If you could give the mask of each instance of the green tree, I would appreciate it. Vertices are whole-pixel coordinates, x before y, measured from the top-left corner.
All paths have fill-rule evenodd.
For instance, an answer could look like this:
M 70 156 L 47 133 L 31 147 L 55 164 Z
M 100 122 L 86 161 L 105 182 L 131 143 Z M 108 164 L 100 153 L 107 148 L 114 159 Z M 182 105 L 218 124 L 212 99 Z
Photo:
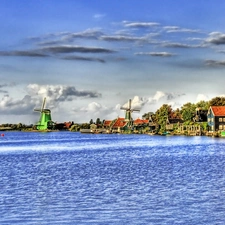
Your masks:
M 70 131 L 72 131 L 76 132 L 80 130 L 80 126 L 78 124 L 74 124 L 70 127 Z
M 17 124 L 12 124 L 11 127 L 14 131 L 15 130 L 17 129 Z
M 92 124 L 94 123 L 92 118 L 89 123 Z
M 182 118 L 182 116 L 179 108 L 178 107 L 175 111 L 171 111 L 170 116 L 169 114 L 169 118 L 180 119 Z
M 196 102 L 196 107 L 201 109 L 202 110 L 208 110 L 209 106 L 209 101 L 202 101 L 204 100 L 200 101 L 197 103 Z
M 17 126 L 18 131 L 19 130 L 23 127 L 22 123 L 18 123 Z
M 83 129 L 90 129 L 90 124 L 88 123 L 84 123 L 80 125 L 80 128 Z
M 143 119 L 150 119 L 150 117 L 155 113 L 151 112 L 147 112 L 149 113 L 144 113 L 142 116 Z
M 214 98 L 209 101 L 209 105 L 212 106 L 225 106 L 225 97 L 216 97 Z
M 182 118 L 184 121 L 188 121 L 188 122 L 192 121 L 193 118 L 195 114 L 196 110 L 196 105 L 192 103 L 189 102 L 185 104 L 181 107 L 181 112 Z
M 173 111 L 170 105 L 166 104 L 164 104 L 160 107 L 161 108 L 157 110 L 155 114 L 156 118 L 156 120 L 160 126 L 160 130 L 161 132 L 165 132 L 166 130 L 166 122 L 168 117 L 170 117 L 170 116 L 173 112 Z
M 101 125 L 101 122 L 100 118 L 97 118 L 96 121 L 96 125 Z

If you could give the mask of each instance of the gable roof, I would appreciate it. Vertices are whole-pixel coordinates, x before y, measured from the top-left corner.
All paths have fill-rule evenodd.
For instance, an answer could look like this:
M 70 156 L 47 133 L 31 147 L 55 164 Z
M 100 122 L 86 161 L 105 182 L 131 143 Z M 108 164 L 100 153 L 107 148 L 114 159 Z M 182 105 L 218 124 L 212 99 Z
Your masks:
M 225 116 L 225 106 L 211 106 L 212 111 L 215 117 L 216 116 Z
M 136 125 L 147 124 L 150 122 L 148 120 L 140 119 L 139 118 L 135 120 L 132 122 Z
M 117 118 L 117 119 L 113 125 L 112 128 L 124 127 L 127 123 L 127 121 L 125 121 L 125 118 Z
M 110 125 L 112 121 L 110 120 L 105 120 L 103 124 L 103 126 L 110 126 Z

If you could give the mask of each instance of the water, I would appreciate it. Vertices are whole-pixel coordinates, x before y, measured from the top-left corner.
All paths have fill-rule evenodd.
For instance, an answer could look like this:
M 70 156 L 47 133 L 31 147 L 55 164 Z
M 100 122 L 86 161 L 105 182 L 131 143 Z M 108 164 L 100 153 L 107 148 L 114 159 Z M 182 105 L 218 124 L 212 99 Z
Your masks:
M 100 134 L 96 135 L 67 132 L 33 133 L 25 132 L 6 132 L 4 137 L 0 137 L 0 224 L 108 224 L 116 224 L 181 225 L 210 225 L 225 224 L 225 139 L 204 137 L 164 136 Z

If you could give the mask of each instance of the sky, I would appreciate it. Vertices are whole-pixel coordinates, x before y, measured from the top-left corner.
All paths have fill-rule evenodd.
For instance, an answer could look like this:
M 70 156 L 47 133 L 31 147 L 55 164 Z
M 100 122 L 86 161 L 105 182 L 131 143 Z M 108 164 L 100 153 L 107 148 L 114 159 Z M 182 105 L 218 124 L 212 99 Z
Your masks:
M 1 33 L 0 54 L 0 123 L 14 123 L 35 124 L 39 118 L 39 112 L 34 112 L 34 108 L 40 108 L 43 100 L 46 96 L 46 107 L 52 111 L 52 120 L 56 122 L 74 121 L 76 123 L 88 122 L 92 119 L 111 120 L 125 115 L 121 107 L 127 107 L 128 100 L 132 98 L 132 108 L 141 110 L 132 114 L 134 119 L 141 118 L 144 113 L 154 112 L 164 104 L 169 104 L 174 109 L 181 108 L 183 104 L 189 102 L 196 103 L 202 100 L 207 101 L 217 96 L 225 96 L 225 0 L 181 0 L 177 1 L 167 0 L 79 0 L 10 0 L 0 0 L 0 29 Z

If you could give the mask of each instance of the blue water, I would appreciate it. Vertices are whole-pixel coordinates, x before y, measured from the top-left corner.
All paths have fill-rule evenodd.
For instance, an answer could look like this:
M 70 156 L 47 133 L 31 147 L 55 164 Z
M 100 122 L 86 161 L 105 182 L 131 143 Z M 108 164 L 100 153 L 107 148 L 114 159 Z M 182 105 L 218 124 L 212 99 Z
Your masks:
M 187 225 L 225 225 L 225 139 L 202 137 L 131 135 L 104 134 L 96 135 L 65 132 L 34 133 L 30 132 L 6 132 L 4 137 L 0 136 L 0 224 L 110 224 L 123 224 L 174 225 L 178 224 Z

